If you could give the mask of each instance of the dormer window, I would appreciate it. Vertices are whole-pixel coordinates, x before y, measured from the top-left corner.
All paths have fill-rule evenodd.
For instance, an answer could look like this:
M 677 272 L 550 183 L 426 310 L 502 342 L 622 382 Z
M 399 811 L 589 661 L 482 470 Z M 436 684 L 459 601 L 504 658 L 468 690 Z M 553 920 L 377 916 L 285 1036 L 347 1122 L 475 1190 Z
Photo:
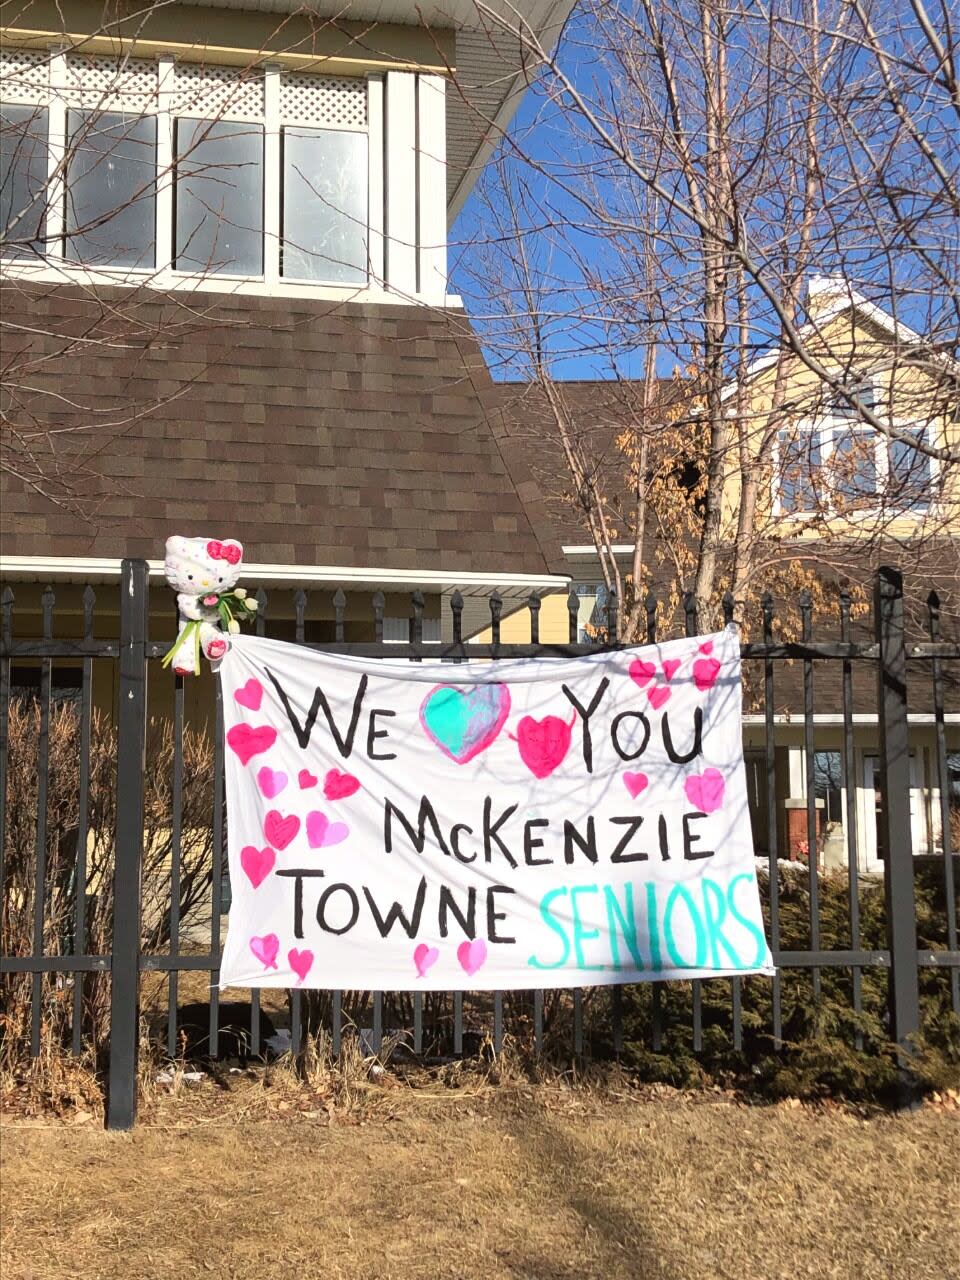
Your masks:
M 922 512 L 930 505 L 938 474 L 931 458 L 909 442 L 923 443 L 928 437 L 925 427 L 885 416 L 901 438 L 893 439 L 863 421 L 861 410 L 879 411 L 876 381 L 865 378 L 846 385 L 846 394 L 831 390 L 824 392 L 821 415 L 780 429 L 777 440 L 775 511 L 783 515 L 878 513 Z

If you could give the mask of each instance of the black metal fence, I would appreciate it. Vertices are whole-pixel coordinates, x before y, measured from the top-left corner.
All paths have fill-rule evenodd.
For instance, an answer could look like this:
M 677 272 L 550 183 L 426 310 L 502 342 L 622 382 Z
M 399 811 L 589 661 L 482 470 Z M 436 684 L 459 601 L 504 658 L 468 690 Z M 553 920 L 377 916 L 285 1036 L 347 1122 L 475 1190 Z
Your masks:
M 78 1054 L 86 1043 L 84 989 L 92 974 L 109 978 L 108 1125 L 129 1128 L 136 1115 L 141 974 L 168 974 L 165 1044 L 171 1056 L 177 1054 L 180 977 L 196 971 L 209 976 L 208 1054 L 215 1059 L 223 1046 L 218 984 L 225 867 L 222 714 L 218 684 L 215 695 L 214 771 L 209 826 L 212 843 L 207 943 L 182 937 L 185 790 L 184 741 L 186 718 L 184 681 L 158 666 L 169 641 L 150 640 L 148 564 L 125 559 L 118 591 L 85 589 L 71 638 L 56 636 L 54 591 L 47 587 L 39 601 L 40 636 L 20 637 L 15 626 L 17 598 L 9 586 L 3 591 L 0 647 L 0 876 L 5 930 L 16 909 L 28 922 L 18 941 L 3 938 L 0 981 L 29 980 L 29 1052 L 40 1053 L 43 1001 L 53 987 L 69 1004 L 67 1046 Z M 839 594 L 836 639 L 814 641 L 809 600 L 801 600 L 802 639 L 788 643 L 776 639 L 773 601 L 763 599 L 762 640 L 741 645 L 762 708 L 764 800 L 768 821 L 764 854 L 769 870 L 768 939 L 779 971 L 773 979 L 717 979 L 729 985 L 729 1041 L 738 1050 L 743 1040 L 743 981 L 772 983 L 770 1038 L 774 1047 L 782 1044 L 782 973 L 805 970 L 816 1001 L 825 969 L 848 972 L 853 1012 L 861 1011 L 863 972 L 880 968 L 888 972 L 890 1039 L 906 1054 L 920 1024 L 920 970 L 944 970 L 951 1008 L 960 1015 L 960 964 L 951 826 L 950 741 L 953 724 L 945 709 L 946 664 L 960 659 L 960 644 L 942 640 L 938 598 L 927 601 L 928 639 L 909 643 L 905 626 L 902 578 L 893 570 L 881 569 L 876 581 L 872 638 L 852 639 L 850 596 Z M 507 1030 L 522 1026 L 539 1052 L 555 1001 L 563 999 L 574 1053 L 582 1056 L 587 1046 L 585 1010 L 592 993 L 500 993 L 472 1000 L 468 1022 L 462 994 L 308 993 L 289 992 L 290 1046 L 298 1053 L 307 1028 L 326 1027 L 336 1053 L 346 1028 L 363 1024 L 371 1049 L 379 1051 L 386 1033 L 401 1029 L 414 1055 L 443 1041 L 455 1056 L 475 1044 L 476 1027 L 483 1024 L 492 1050 L 500 1052 Z M 423 643 L 424 597 L 413 592 L 407 644 L 385 643 L 383 594 L 372 597 L 371 640 L 346 640 L 347 599 L 340 590 L 332 597 L 331 638 L 307 640 L 308 597 L 296 591 L 286 630 L 294 642 L 337 653 L 417 661 L 573 656 L 596 651 L 596 644 L 577 644 L 579 598 L 568 598 L 569 644 L 540 643 L 538 597 L 530 598 L 531 642 L 500 643 L 503 602 L 495 593 L 489 600 L 489 643 L 463 642 L 461 597 L 451 597 L 450 641 Z M 808 947 L 798 950 L 782 949 L 778 865 L 776 693 L 786 662 L 799 679 L 806 792 Z M 817 733 L 815 671 L 838 673 L 842 731 L 849 949 L 822 949 L 814 759 Z M 168 881 L 162 949 L 145 950 L 141 887 L 144 846 L 144 756 L 148 714 L 148 670 L 152 682 L 169 681 L 173 740 Z M 932 732 L 945 917 L 941 947 L 917 948 L 907 686 L 926 689 Z M 879 950 L 861 946 L 854 733 L 855 672 L 874 677 L 880 782 L 877 841 L 885 851 L 886 946 Z M 116 729 L 115 816 L 109 949 L 88 953 L 91 750 L 95 679 L 105 668 Z M 56 703 L 66 667 L 79 721 L 76 761 L 77 819 L 71 841 L 70 876 L 55 888 L 67 894 L 69 927 L 52 938 L 49 926 L 48 807 Z M 4 876 L 8 803 L 23 781 L 9 774 L 8 725 L 12 698 L 22 694 L 25 680 L 38 707 L 32 904 Z M 623 1045 L 623 993 L 615 986 L 598 995 L 606 1042 L 615 1054 Z M 704 1048 L 703 979 L 691 982 L 692 1050 Z M 651 1048 L 660 1052 L 665 1040 L 660 984 L 652 984 L 649 997 Z M 259 991 L 251 992 L 248 1050 L 256 1056 L 264 1049 Z M 96 637 L 97 604 L 120 607 L 115 638 Z M 609 597 L 600 635 L 616 635 L 617 600 Z M 657 641 L 657 605 L 650 599 L 646 613 L 646 640 Z M 684 601 L 685 634 L 698 633 L 696 602 Z M 261 589 L 257 630 L 266 635 L 269 600 Z

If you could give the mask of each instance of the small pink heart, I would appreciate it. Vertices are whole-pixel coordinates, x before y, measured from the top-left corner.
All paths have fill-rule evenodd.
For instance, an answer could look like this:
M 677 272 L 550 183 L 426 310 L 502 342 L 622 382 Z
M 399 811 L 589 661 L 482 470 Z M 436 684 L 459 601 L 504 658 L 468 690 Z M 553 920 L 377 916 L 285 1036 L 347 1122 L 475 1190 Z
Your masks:
M 270 810 L 265 817 L 263 827 L 265 835 L 269 844 L 280 850 L 285 849 L 296 836 L 300 828 L 300 818 L 294 814 L 283 816 L 278 810 Z
M 575 720 L 575 715 L 569 723 L 557 716 L 549 715 L 538 721 L 530 715 L 522 717 L 517 726 L 516 739 L 522 761 L 539 780 L 550 775 L 564 760 L 571 744 L 572 731 Z
M 704 692 L 710 689 L 716 681 L 721 668 L 720 662 L 712 657 L 697 659 L 693 666 L 694 683 L 699 691 Z
M 262 701 L 263 687 L 257 678 L 251 677 L 246 683 L 234 692 L 235 701 L 240 705 L 254 711 L 259 710 Z
M 725 789 L 725 782 L 723 776 L 717 769 L 707 767 L 702 774 L 689 776 L 685 779 L 684 786 L 687 797 L 697 810 L 705 814 L 710 814 L 722 806 Z
M 318 811 L 311 811 L 307 816 L 306 822 L 308 843 L 314 849 L 338 844 L 347 838 L 349 834 L 349 827 L 343 822 L 331 822 L 325 813 Z
M 289 780 L 288 775 L 282 771 L 276 771 L 267 766 L 263 766 L 257 773 L 257 783 L 263 795 L 268 799 L 273 799 L 285 789 Z
M 480 969 L 487 959 L 487 943 L 482 939 L 473 939 L 475 940 L 462 942 L 457 950 L 457 960 L 469 977 Z
M 311 788 L 318 783 L 318 777 L 306 769 L 302 769 L 298 775 L 298 781 L 300 789 L 306 789 Z
M 632 772 L 628 771 L 623 774 L 623 780 L 627 790 L 631 797 L 635 799 L 639 795 L 649 786 L 649 780 L 646 774 L 642 772 Z
M 302 985 L 314 962 L 314 953 L 308 949 L 300 950 L 293 948 L 289 950 L 287 959 L 290 967 L 298 976 L 297 986 Z
M 358 779 L 352 775 L 333 768 L 326 775 L 324 781 L 324 795 L 328 800 L 333 801 L 351 796 L 359 790 L 361 785 Z
M 439 950 L 424 943 L 420 943 L 414 950 L 413 959 L 417 972 L 418 977 L 423 977 L 430 968 L 435 964 L 439 957 Z
M 254 955 L 263 965 L 267 969 L 277 969 L 276 959 L 279 951 L 279 939 L 277 935 L 272 933 L 264 936 L 255 936 L 251 937 L 249 944 L 251 950 Z
M 656 664 L 636 659 L 631 662 L 628 671 L 630 677 L 641 689 L 653 679 L 656 673 Z
M 667 687 L 662 686 L 656 686 L 648 689 L 648 699 L 654 710 L 658 710 L 670 699 L 672 690 Z
M 273 745 L 277 736 L 277 730 L 267 725 L 252 727 L 244 723 L 240 723 L 231 727 L 226 734 L 226 742 L 238 756 L 242 764 L 246 765 L 254 755 L 263 753 Z
M 662 667 L 666 680 L 670 681 L 677 670 L 681 665 L 681 659 L 669 659 L 662 662 Z
M 708 641 L 699 646 L 699 652 L 709 656 L 713 650 L 713 641 Z
M 274 850 L 269 847 L 259 849 L 254 846 L 245 846 L 241 851 L 240 858 L 241 866 L 255 889 L 263 882 L 275 865 L 276 857 Z

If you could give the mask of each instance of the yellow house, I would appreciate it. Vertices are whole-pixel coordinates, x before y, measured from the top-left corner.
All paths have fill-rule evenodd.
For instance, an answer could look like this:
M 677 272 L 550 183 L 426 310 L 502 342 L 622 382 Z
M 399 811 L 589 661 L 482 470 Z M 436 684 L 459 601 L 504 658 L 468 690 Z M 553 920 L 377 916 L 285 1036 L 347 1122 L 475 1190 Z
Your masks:
M 770 350 L 750 363 L 742 382 L 723 389 L 731 415 L 742 414 L 759 479 L 755 537 L 779 542 L 781 555 L 817 556 L 835 547 L 854 580 L 867 588 L 875 565 L 883 559 L 904 569 L 918 632 L 925 624 L 926 593 L 935 585 L 948 617 L 960 614 L 960 468 L 913 446 L 929 445 L 934 453 L 960 448 L 960 368 L 918 333 L 836 277 L 815 277 L 808 286 L 807 323 L 799 330 L 807 360 L 788 351 Z M 879 747 L 873 680 L 856 684 L 853 721 L 855 795 L 848 807 L 841 693 L 838 674 L 818 669 L 814 679 L 814 788 L 826 831 L 825 862 L 832 866 L 846 861 L 846 825 L 853 814 L 858 865 L 863 872 L 882 866 L 876 823 Z M 776 824 L 779 851 L 795 852 L 805 839 L 807 774 L 799 664 L 777 677 L 775 731 L 777 814 L 768 814 L 764 716 L 761 699 L 744 716 L 744 738 L 752 814 L 759 851 L 767 848 L 772 822 Z M 539 639 L 548 644 L 570 640 L 572 611 L 580 641 L 604 623 L 605 594 L 597 551 L 575 509 L 568 479 L 555 480 L 554 512 L 577 609 L 562 591 L 543 598 L 538 611 Z M 928 674 L 911 684 L 911 814 L 915 853 L 930 854 L 942 848 L 940 796 Z M 561 389 L 575 431 L 596 430 L 597 468 L 610 490 L 623 485 L 625 463 L 612 442 L 630 421 L 629 387 L 606 392 L 604 383 L 563 383 Z M 946 725 L 951 810 L 960 808 L 960 696 L 948 686 Z M 522 433 L 535 410 L 536 391 L 517 384 L 500 385 L 505 425 Z M 723 524 L 732 542 L 741 502 L 741 473 L 733 446 L 724 495 Z M 633 530 L 614 513 L 612 552 L 626 577 L 634 554 Z M 531 611 L 522 607 L 502 619 L 501 640 L 521 643 L 531 638 Z M 864 616 L 858 624 L 864 639 L 871 620 Z M 489 628 L 474 637 L 489 642 Z

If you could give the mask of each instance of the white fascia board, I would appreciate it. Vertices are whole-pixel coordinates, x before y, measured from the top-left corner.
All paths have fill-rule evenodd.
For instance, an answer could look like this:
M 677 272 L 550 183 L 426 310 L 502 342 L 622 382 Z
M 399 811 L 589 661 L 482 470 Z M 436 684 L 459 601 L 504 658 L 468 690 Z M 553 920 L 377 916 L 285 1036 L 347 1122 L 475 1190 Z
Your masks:
M 564 556 L 573 557 L 594 557 L 598 555 L 597 548 L 592 544 L 563 545 L 561 549 Z M 632 554 L 635 549 L 634 544 L 626 543 L 610 544 L 608 550 L 615 555 L 623 555 Z
M 569 590 L 569 576 L 393 569 L 372 567 L 302 566 L 290 564 L 247 562 L 243 566 L 244 583 L 345 586 L 367 586 L 373 589 L 423 589 L 441 591 L 458 589 L 466 595 L 495 590 L 508 597 L 524 596 L 535 590 L 543 594 Z M 0 574 L 11 579 L 38 581 L 68 579 L 82 581 L 119 579 L 121 560 L 117 558 L 33 556 L 0 556 Z M 148 560 L 150 576 L 164 577 L 164 560 Z

